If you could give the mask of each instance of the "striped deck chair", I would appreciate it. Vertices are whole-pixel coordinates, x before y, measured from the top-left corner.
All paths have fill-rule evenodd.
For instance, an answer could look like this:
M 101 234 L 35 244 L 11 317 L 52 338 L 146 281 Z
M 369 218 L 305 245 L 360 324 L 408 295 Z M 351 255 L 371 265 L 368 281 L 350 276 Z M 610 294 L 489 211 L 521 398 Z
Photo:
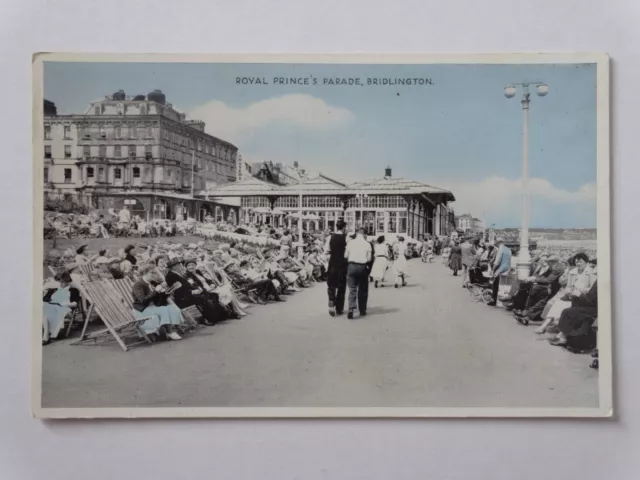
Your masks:
M 233 293 L 237 296 L 242 295 L 255 304 L 259 303 L 257 297 L 255 289 L 249 289 L 245 287 L 238 286 L 216 262 L 209 262 L 204 264 L 204 268 L 219 286 L 231 285 Z
M 96 278 L 94 278 L 96 274 L 96 269 L 95 265 L 91 264 L 85 264 L 83 265 L 78 265 L 77 268 L 78 273 L 85 276 L 90 281 L 94 280 Z
M 152 343 L 146 334 L 141 334 L 137 326 L 152 317 L 136 318 L 133 306 L 132 288 L 134 281 L 129 277 L 117 280 L 100 280 L 83 284 L 82 289 L 91 302 L 90 310 L 86 317 L 80 339 L 72 344 L 86 344 L 90 342 L 96 344 L 101 341 L 115 339 L 123 350 L 127 351 L 129 347 L 143 343 Z M 92 309 L 94 308 L 107 328 L 88 334 L 86 332 L 88 321 Z M 190 308 L 182 310 L 183 315 L 188 324 L 196 325 L 191 306 Z M 125 343 L 125 337 L 133 335 L 143 336 L 143 340 L 130 344 Z

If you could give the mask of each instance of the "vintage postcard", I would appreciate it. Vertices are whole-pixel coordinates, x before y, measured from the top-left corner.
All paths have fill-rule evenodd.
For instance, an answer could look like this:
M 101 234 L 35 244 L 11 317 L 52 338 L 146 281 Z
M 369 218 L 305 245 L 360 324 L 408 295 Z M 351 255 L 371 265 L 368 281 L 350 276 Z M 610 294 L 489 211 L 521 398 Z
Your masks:
M 611 417 L 612 411 L 609 137 L 609 60 L 606 54 L 410 55 L 131 55 L 43 53 L 33 58 L 34 225 L 33 414 L 38 418 L 165 417 Z

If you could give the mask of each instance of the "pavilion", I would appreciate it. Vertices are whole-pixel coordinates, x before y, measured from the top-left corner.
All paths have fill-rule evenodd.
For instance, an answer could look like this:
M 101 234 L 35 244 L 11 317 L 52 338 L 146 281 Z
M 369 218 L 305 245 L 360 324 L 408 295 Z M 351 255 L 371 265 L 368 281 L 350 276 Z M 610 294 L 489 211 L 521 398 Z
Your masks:
M 369 236 L 392 234 L 404 234 L 414 238 L 424 234 L 446 235 L 455 229 L 455 216 L 448 203 L 456 200 L 450 191 L 415 181 L 391 177 L 391 169 L 387 168 L 383 178 L 346 184 L 321 174 L 293 185 L 279 185 L 263 181 L 253 177 L 241 181 L 218 186 L 211 190 L 200 192 L 199 196 L 220 199 L 227 197 L 241 198 L 240 220 L 245 223 L 255 222 L 289 227 L 301 225 L 304 230 L 326 230 L 335 231 L 337 220 L 343 218 L 347 224 L 349 231 L 354 231 L 356 227 L 363 226 Z

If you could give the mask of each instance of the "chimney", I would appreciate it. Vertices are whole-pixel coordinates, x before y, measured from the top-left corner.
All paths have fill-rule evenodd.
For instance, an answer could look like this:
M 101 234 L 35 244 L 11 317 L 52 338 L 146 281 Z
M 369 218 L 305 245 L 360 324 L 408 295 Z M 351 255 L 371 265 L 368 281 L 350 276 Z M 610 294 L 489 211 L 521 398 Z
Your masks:
M 299 168 L 299 163 L 298 161 L 294 161 L 293 163 L 293 167 L 295 168 Z
M 388 165 L 385 170 L 385 178 L 391 178 L 392 176 L 392 170 Z

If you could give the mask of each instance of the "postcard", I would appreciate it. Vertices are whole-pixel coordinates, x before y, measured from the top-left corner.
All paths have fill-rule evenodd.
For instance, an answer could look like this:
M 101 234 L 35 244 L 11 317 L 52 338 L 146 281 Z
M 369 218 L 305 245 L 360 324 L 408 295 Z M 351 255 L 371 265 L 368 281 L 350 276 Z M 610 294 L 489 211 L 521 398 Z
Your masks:
M 33 55 L 34 263 L 32 409 L 35 418 L 243 417 L 612 417 L 609 101 L 609 57 L 605 54 L 375 55 L 170 55 L 41 53 Z

